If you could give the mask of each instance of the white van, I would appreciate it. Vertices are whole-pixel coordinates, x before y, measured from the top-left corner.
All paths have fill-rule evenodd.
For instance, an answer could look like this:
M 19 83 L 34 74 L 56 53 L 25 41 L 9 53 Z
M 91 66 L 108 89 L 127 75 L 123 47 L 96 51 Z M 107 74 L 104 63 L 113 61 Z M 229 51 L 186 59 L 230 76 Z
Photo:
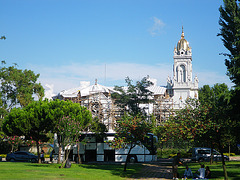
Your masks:
M 197 147 L 193 148 L 192 149 L 192 161 L 210 161 L 211 157 L 211 148 Z M 220 153 L 214 149 L 213 150 L 213 160 L 216 161 L 221 161 L 221 157 L 222 158 Z M 229 157 L 225 155 L 224 156 L 225 161 L 229 161 Z

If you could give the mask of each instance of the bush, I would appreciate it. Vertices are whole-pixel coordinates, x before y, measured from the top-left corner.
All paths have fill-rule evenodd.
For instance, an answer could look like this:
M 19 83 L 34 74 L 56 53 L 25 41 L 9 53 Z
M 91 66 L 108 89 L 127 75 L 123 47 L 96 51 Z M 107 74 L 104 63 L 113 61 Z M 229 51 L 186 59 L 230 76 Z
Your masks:
M 6 158 L 6 155 L 8 154 L 0 154 L 0 155 L 2 158 Z
M 0 140 L 0 154 L 6 154 L 10 152 L 11 150 L 11 145 L 6 141 Z
M 230 153 L 230 156 L 236 156 L 236 154 L 234 153 Z M 223 155 L 229 156 L 229 153 L 223 153 Z
M 158 158 L 172 158 L 177 155 L 178 151 L 179 152 L 181 153 L 181 157 L 184 158 L 186 158 L 191 157 L 191 153 L 187 153 L 187 151 L 183 149 L 161 149 L 163 150 L 159 149 L 158 148 L 157 153 Z

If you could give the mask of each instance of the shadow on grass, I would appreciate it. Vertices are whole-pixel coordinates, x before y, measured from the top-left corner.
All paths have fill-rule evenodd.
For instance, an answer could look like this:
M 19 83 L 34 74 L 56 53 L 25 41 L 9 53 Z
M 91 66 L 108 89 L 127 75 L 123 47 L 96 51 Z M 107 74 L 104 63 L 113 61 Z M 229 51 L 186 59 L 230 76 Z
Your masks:
M 124 165 L 112 163 L 110 164 L 102 164 L 96 163 L 98 164 L 72 164 L 72 166 L 70 169 L 76 168 L 95 169 L 99 169 L 101 170 L 110 172 L 113 175 L 121 177 L 126 177 L 128 178 L 133 176 L 133 175 L 137 173 L 141 170 L 143 166 L 140 164 L 129 164 L 126 172 L 123 171 Z M 45 168 L 43 167 L 50 168 L 55 168 L 60 169 L 58 168 L 62 165 L 60 164 L 45 164 L 31 163 L 27 164 L 29 163 L 23 165 L 33 167 L 38 167 Z M 62 168 L 62 170 L 64 169 L 66 168 Z
M 60 164 L 53 164 L 41 163 L 43 164 L 37 163 L 28 163 L 30 164 L 25 164 L 25 166 L 36 167 L 51 167 L 60 168 L 58 167 L 62 165 Z
M 129 164 L 125 173 L 123 170 L 123 165 L 116 164 L 102 165 L 88 165 L 90 164 L 78 165 L 84 168 L 98 169 L 111 171 L 112 174 L 117 176 L 130 178 L 139 179 L 157 178 L 172 179 L 172 167 L 168 164 L 167 166 L 160 163 L 146 163 L 140 164 L 142 163 L 139 163 L 135 164 Z
M 118 176 L 121 177 L 131 177 L 135 174 L 139 172 L 140 172 L 143 167 L 143 165 L 141 164 L 129 164 L 127 167 L 127 171 L 125 172 L 123 171 L 124 165 L 119 164 L 115 164 L 111 163 L 112 164 L 77 164 L 78 167 L 80 167 L 88 169 L 97 169 L 110 171 L 112 175 Z

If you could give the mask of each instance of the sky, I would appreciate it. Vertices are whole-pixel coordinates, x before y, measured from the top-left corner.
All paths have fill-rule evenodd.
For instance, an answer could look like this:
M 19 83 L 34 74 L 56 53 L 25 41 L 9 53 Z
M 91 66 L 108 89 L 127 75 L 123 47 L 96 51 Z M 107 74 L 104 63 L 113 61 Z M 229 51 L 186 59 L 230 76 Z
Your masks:
M 97 80 L 99 84 L 107 86 L 124 86 L 127 75 L 134 80 L 140 80 L 148 75 L 152 78 L 157 79 L 158 86 L 166 86 L 166 80 L 168 76 L 173 77 L 173 50 L 181 36 L 183 25 L 185 37 L 192 49 L 192 55 L 193 77 L 197 76 L 199 80 L 199 88 L 207 84 L 211 86 L 217 83 L 226 83 L 229 87 L 233 86 L 226 74 L 225 57 L 218 54 L 227 52 L 218 34 L 220 27 L 218 23 L 220 14 L 218 10 L 223 1 L 219 0 L 139 0 L 0 0 L 0 36 L 4 35 L 8 39 L 0 41 L 0 60 L 6 61 L 8 66 L 17 63 L 19 69 L 29 69 L 40 75 L 39 81 L 47 91 L 56 94 L 63 90 L 80 86 L 80 81 L 90 81 L 92 85 Z

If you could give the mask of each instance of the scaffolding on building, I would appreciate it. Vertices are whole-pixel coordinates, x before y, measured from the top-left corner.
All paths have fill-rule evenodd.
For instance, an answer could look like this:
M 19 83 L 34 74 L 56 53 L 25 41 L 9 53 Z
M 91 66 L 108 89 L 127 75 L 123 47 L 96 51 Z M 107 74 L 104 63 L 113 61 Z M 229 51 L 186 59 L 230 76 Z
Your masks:
M 120 108 L 115 102 L 115 100 L 111 97 L 111 93 L 115 91 L 110 89 L 104 90 L 96 88 L 92 88 L 87 94 L 82 94 L 81 90 L 76 91 L 72 94 L 66 94 L 57 98 L 65 100 L 70 100 L 75 103 L 79 103 L 80 105 L 85 107 L 92 113 L 92 117 L 97 119 L 107 127 L 108 131 L 114 131 L 116 126 L 116 122 L 124 113 L 124 109 Z M 173 114 L 174 107 L 174 103 L 172 98 L 168 94 L 166 90 L 163 94 L 157 94 L 153 95 L 151 103 L 143 107 L 149 116 L 154 116 L 156 121 L 156 125 L 160 125 L 166 121 L 169 117 L 169 116 Z

